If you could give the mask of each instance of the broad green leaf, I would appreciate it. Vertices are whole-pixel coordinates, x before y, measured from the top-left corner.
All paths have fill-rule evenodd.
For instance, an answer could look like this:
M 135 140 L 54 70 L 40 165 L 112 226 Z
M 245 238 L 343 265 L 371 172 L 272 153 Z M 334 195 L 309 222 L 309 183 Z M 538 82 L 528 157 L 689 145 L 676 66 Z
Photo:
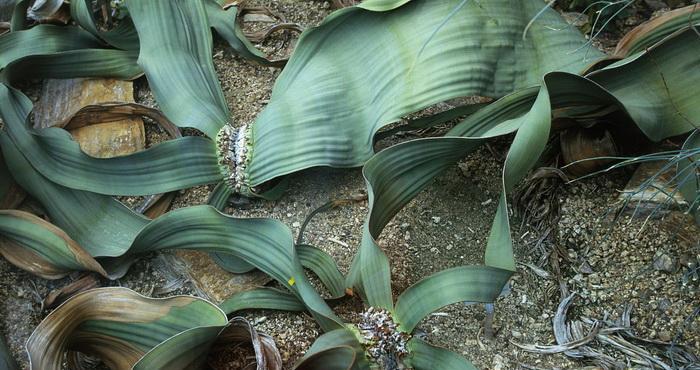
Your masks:
M 512 274 L 512 271 L 484 266 L 462 266 L 442 271 L 423 279 L 406 290 L 398 297 L 394 313 L 403 330 L 410 333 L 422 319 L 431 313 L 447 305 L 465 301 L 486 303 L 495 301 L 504 286 Z
M 133 212 L 113 198 L 92 193 L 69 189 L 53 183 L 38 173 L 19 151 L 7 134 L 0 134 L 0 145 L 8 166 L 16 180 L 25 190 L 42 204 L 53 223 L 64 231 L 93 257 L 114 257 L 123 255 L 128 249 L 137 234 L 150 220 Z
M 106 277 L 108 275 L 96 260 L 91 256 L 62 230 L 42 219 L 29 213 L 16 210 L 0 210 L 0 254 L 17 266 L 27 268 L 29 272 L 47 279 L 55 279 L 63 277 L 74 271 L 95 271 Z
M 16 60 L 6 66 L 0 75 L 4 83 L 13 83 L 19 80 L 42 78 L 50 78 L 61 79 L 87 77 L 108 77 L 125 80 L 132 80 L 143 74 L 142 70 L 136 63 L 138 53 L 113 49 L 79 49 L 47 54 L 27 56 Z
M 478 370 L 475 366 L 458 354 L 442 348 L 433 346 L 417 338 L 413 338 L 409 343 L 409 348 L 412 355 L 405 361 L 416 370 L 431 370 L 435 369 L 446 370 Z
M 22 153 L 42 175 L 56 183 L 69 188 L 105 194 L 130 195 L 145 195 L 161 193 L 218 181 L 221 177 L 216 160 L 215 144 L 209 139 L 202 137 L 186 137 L 164 142 L 145 150 L 130 155 L 112 158 L 95 158 L 84 153 L 77 142 L 73 140 L 69 133 L 59 128 L 49 128 L 38 130 L 27 129 L 27 120 L 32 108 L 31 102 L 22 93 L 0 84 L 0 99 L 10 103 L 0 107 L 0 114 L 6 124 L 7 132 Z
M 195 206 L 169 212 L 148 224 L 139 234 L 134 242 L 130 253 L 139 254 L 161 249 L 190 249 L 233 254 L 251 264 L 275 279 L 298 296 L 325 331 L 340 327 L 343 323 L 332 311 L 309 283 L 297 256 L 290 229 L 278 221 L 270 219 L 238 219 L 224 215 L 209 206 Z
M 374 266 L 361 262 L 363 252 L 380 250 L 375 241 L 391 218 L 443 171 L 482 143 L 484 139 L 518 131 L 506 161 L 503 177 L 503 189 L 497 213 L 486 250 L 485 264 L 514 272 L 515 268 L 505 196 L 536 162 L 548 139 L 551 114 L 550 91 L 542 87 L 533 103 L 533 89 L 529 88 L 507 96 L 484 109 L 485 113 L 494 112 L 493 117 L 480 112 L 469 117 L 452 131 L 462 133 L 465 137 L 446 137 L 414 140 L 391 147 L 379 153 L 367 162 L 363 170 L 368 187 L 370 213 L 364 229 L 362 243 L 348 278 L 349 284 L 359 289 L 367 297 L 367 285 L 373 286 L 370 290 L 375 292 L 383 291 L 375 288 L 383 283 L 384 300 L 390 299 L 390 280 L 387 274 L 381 281 L 375 277 L 371 282 L 365 280 L 362 274 L 374 274 L 381 270 L 376 258 Z M 572 74 L 552 73 L 546 79 L 548 85 L 552 85 L 556 105 L 594 106 L 615 104 L 616 100 L 594 83 L 584 78 Z M 510 107 L 502 112 L 498 107 Z M 376 298 L 368 304 L 374 305 Z
M 214 305 L 199 298 L 182 296 L 163 299 L 154 299 L 145 297 L 125 288 L 102 288 L 79 293 L 51 313 L 42 321 L 29 338 L 27 345 L 31 368 L 45 370 L 61 369 L 66 351 L 78 351 L 99 357 L 112 369 L 130 369 L 147 352 L 167 339 L 188 329 L 217 326 L 220 330 L 226 325 L 227 319 L 224 313 Z
M 21 58 L 33 55 L 42 55 L 71 50 L 75 50 L 91 48 L 97 48 L 101 46 L 100 42 L 91 35 L 78 27 L 63 27 L 51 25 L 39 25 L 30 29 L 6 33 L 0 36 L 0 69 L 4 68 L 10 63 Z
M 195 127 L 211 138 L 215 138 L 220 128 L 230 122 L 230 115 L 214 69 L 212 58 L 212 36 L 203 1 L 181 0 L 128 0 L 127 5 L 129 13 L 138 33 L 140 44 L 139 65 L 143 68 L 151 88 L 161 109 L 172 122 L 181 127 Z
M 19 183 L 42 204 L 53 222 L 62 229 L 93 257 L 114 257 L 101 259 L 100 263 L 112 277 L 118 277 L 138 255 L 161 249 L 190 249 L 231 255 L 267 273 L 300 297 L 324 329 L 330 330 L 341 325 L 341 321 L 331 310 L 309 283 L 296 253 L 290 230 L 282 223 L 269 219 L 238 219 L 226 216 L 208 205 L 176 210 L 151 221 L 133 212 L 112 198 L 98 194 L 65 188 L 48 180 L 38 173 L 19 151 L 12 140 L 4 132 L 0 137 L 0 145 L 9 167 Z M 3 117 L 22 117 L 29 105 L 28 99 L 15 90 L 5 89 L 6 94 L 0 96 L 3 106 Z
M 623 57 L 642 51 L 652 46 L 680 29 L 685 28 L 691 25 L 700 25 L 700 19 L 698 16 L 700 9 L 697 5 L 690 5 L 683 8 L 673 10 L 662 14 L 636 27 L 625 35 L 618 43 L 615 51 L 615 55 Z
M 691 93 L 700 83 L 700 75 L 696 68 L 700 61 L 700 38 L 693 28 L 685 28 L 668 37 L 664 41 L 649 48 L 645 53 L 637 54 L 586 76 L 599 84 L 619 100 L 635 123 L 651 140 L 656 141 L 691 131 L 699 125 L 697 119 L 700 115 L 700 105 L 696 94 Z
M 598 51 L 579 48 L 587 42 L 581 33 L 571 27 L 553 10 L 548 10 L 536 20 L 523 41 L 522 30 L 543 7 L 539 0 L 505 1 L 469 1 L 463 7 L 460 0 L 375 1 L 362 6 L 374 10 L 394 9 L 390 11 L 371 11 L 359 7 L 343 9 L 331 15 L 318 27 L 304 32 L 289 62 L 275 84 L 270 102 L 254 123 L 252 129 L 252 154 L 246 170 L 248 186 L 255 186 L 277 177 L 314 166 L 352 167 L 361 165 L 371 158 L 373 137 L 377 130 L 409 113 L 455 97 L 474 95 L 500 97 L 516 90 L 539 83 L 545 73 L 556 70 L 581 73 L 589 63 L 602 57 Z
M 135 78 L 142 73 L 136 62 L 137 54 L 132 52 L 108 49 L 103 49 L 103 44 L 89 33 L 77 27 L 71 26 L 38 25 L 27 30 L 10 32 L 0 36 L 0 79 L 6 83 L 24 79 L 88 77 L 104 76 L 127 79 Z
M 268 309 L 286 311 L 305 311 L 305 307 L 298 297 L 288 292 L 272 288 L 260 288 L 256 289 L 237 293 L 218 305 L 223 311 L 229 314 L 242 310 L 253 309 Z
M 345 296 L 345 278 L 339 270 L 335 262 L 331 256 L 325 252 L 313 246 L 304 244 L 297 244 L 296 250 L 302 265 L 306 268 L 310 269 L 321 281 L 330 293 L 332 298 L 339 298 Z

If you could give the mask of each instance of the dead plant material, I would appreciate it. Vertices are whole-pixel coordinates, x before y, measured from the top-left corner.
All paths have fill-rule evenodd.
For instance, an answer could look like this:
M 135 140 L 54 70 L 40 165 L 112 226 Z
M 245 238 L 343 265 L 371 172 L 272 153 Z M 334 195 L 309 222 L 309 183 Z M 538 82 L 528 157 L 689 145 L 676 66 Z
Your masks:
M 523 222 L 532 226 L 537 230 L 544 230 L 554 223 L 558 217 L 559 213 L 559 202 L 557 196 L 562 185 L 568 181 L 568 177 L 560 170 L 554 167 L 542 167 L 535 170 L 529 178 L 524 181 L 524 185 L 514 196 L 514 203 L 516 208 L 523 219 Z
M 567 173 L 575 177 L 579 177 L 597 172 L 606 168 L 613 163 L 610 159 L 593 159 L 604 157 L 615 157 L 620 155 L 620 152 L 613 136 L 607 129 L 594 127 L 590 128 L 573 127 L 563 131 L 560 135 L 561 152 Z
M 214 369 L 221 369 L 230 368 L 225 365 L 230 365 L 234 358 L 240 367 L 235 368 L 266 370 L 282 370 L 282 361 L 281 356 L 273 338 L 263 333 L 258 333 L 250 322 L 241 317 L 235 317 L 230 321 L 228 326 L 221 333 L 210 354 L 209 361 L 209 365 Z M 254 358 L 249 358 L 243 357 L 242 360 L 240 355 L 233 358 L 230 356 L 237 352 L 240 353 L 239 348 L 244 345 L 252 345 L 254 353 Z
M 300 228 L 298 236 L 296 241 L 296 245 L 303 244 L 303 236 L 307 226 L 315 216 L 321 213 L 338 208 L 344 206 L 350 205 L 354 203 L 365 201 L 368 199 L 366 194 L 352 194 L 349 198 L 339 199 L 332 200 L 319 207 L 311 212 L 304 221 Z
M 71 297 L 78 293 L 99 287 L 100 285 L 100 280 L 91 274 L 90 275 L 86 275 L 71 283 L 60 288 L 52 290 L 43 300 L 43 308 L 49 310 L 57 307 Z
M 285 16 L 278 13 L 267 7 L 242 7 L 240 10 L 238 19 L 245 19 L 245 16 L 250 14 L 263 16 L 267 19 L 273 20 L 271 21 L 276 23 L 259 31 L 244 31 L 244 36 L 253 43 L 262 43 L 275 33 L 279 32 L 283 32 L 282 45 L 288 44 L 291 40 L 291 32 L 300 33 L 305 30 L 299 24 L 288 22 Z M 277 66 L 283 66 L 286 62 L 288 58 L 271 61 Z
M 625 369 L 631 366 L 640 366 L 644 368 L 669 370 L 676 369 L 699 369 L 700 359 L 684 347 L 674 343 L 647 339 L 637 336 L 631 326 L 631 305 L 626 306 L 620 318 L 615 321 L 604 319 L 600 320 L 582 317 L 578 320 L 567 320 L 569 309 L 577 294 L 573 293 L 560 302 L 553 321 L 553 329 L 557 345 L 541 345 L 512 343 L 527 351 L 544 354 L 563 353 L 569 357 L 588 360 L 604 369 Z M 613 357 L 608 353 L 614 353 L 619 356 Z

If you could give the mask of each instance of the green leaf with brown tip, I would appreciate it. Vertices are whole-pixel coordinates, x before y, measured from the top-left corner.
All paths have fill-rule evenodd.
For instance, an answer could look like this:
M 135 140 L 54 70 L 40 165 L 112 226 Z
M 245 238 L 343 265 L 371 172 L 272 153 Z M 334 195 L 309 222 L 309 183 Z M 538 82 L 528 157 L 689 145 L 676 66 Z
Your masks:
M 25 269 L 29 272 L 47 279 L 58 279 L 74 271 L 93 271 L 107 277 L 107 274 L 97 261 L 62 230 L 39 217 L 23 211 L 13 210 L 0 210 L 0 254 L 15 265 Z
M 27 349 L 32 369 L 51 370 L 62 368 L 63 356 L 68 351 L 78 351 L 98 357 L 113 369 L 129 369 L 147 352 L 167 339 L 189 329 L 215 326 L 223 329 L 227 322 L 225 314 L 213 304 L 198 298 L 182 296 L 163 299 L 154 299 L 145 297 L 125 288 L 100 288 L 81 293 L 73 297 L 46 317 L 31 335 L 27 343 Z

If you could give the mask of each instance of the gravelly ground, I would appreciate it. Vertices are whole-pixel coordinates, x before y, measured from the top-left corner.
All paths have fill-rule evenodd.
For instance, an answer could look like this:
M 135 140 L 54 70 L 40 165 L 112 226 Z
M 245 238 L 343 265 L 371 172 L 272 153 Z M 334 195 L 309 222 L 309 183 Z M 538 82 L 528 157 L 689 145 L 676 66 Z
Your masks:
M 642 228 L 642 221 L 624 219 L 614 224 L 607 218 L 630 174 L 625 172 L 591 179 L 561 187 L 555 198 L 560 204 L 561 215 L 552 234 L 540 248 L 536 247 L 542 233 L 515 217 L 513 234 L 518 262 L 534 265 L 541 261 L 541 252 L 557 247 L 567 258 L 559 258 L 562 280 L 570 290 L 580 294 L 571 311 L 570 317 L 602 318 L 609 315 L 619 316 L 625 304 L 633 304 L 632 325 L 641 337 L 685 344 L 696 353 L 700 353 L 700 320 L 689 321 L 700 300 L 699 287 L 682 263 L 691 263 L 699 255 L 698 230 L 692 222 L 677 213 L 670 214 L 663 220 L 652 220 Z M 482 148 L 442 175 L 388 225 L 379 241 L 391 260 L 395 295 L 427 275 L 443 269 L 482 260 L 483 250 L 495 209 L 502 162 L 494 154 L 503 155 L 503 142 L 497 142 L 493 151 Z M 542 355 L 525 352 L 512 343 L 552 344 L 554 340 L 551 321 L 560 299 L 559 284 L 553 275 L 543 278 L 527 265 L 520 265 L 509 293 L 498 300 L 494 324 L 497 332 L 493 340 L 487 341 L 481 332 L 484 310 L 482 306 L 457 304 L 445 308 L 422 322 L 419 329 L 430 341 L 461 353 L 482 369 L 553 368 L 581 368 L 588 364 L 560 355 Z M 288 193 L 278 202 L 254 200 L 244 206 L 230 207 L 226 212 L 238 216 L 259 216 L 280 219 L 297 232 L 306 215 L 329 200 L 349 197 L 363 192 L 365 188 L 360 170 L 311 169 L 291 176 Z M 51 289 L 61 286 L 77 276 L 51 282 L 33 277 L 0 260 L 0 325 L 19 361 L 26 366 L 23 344 L 45 313 L 40 310 L 39 302 Z M 253 65 L 233 55 L 221 43 L 217 43 L 214 60 L 235 123 L 251 122 L 265 105 L 279 70 Z M 317 215 L 307 229 L 304 240 L 332 254 L 342 271 L 346 272 L 359 241 L 361 226 L 367 210 L 365 201 Z M 299 358 L 321 332 L 308 315 L 261 311 L 244 313 L 257 327 L 275 337 L 287 369 Z M 123 280 L 103 283 L 126 286 L 148 295 L 156 295 L 166 280 L 153 257 L 139 261 Z M 330 11 L 327 2 L 261 1 L 248 3 L 269 6 L 292 21 L 305 26 L 316 24 Z M 212 187 L 204 186 L 181 192 L 172 204 L 174 208 L 203 203 Z M 350 299 L 336 306 L 338 313 L 349 321 L 356 321 L 362 306 L 358 299 Z M 673 272 L 662 272 L 653 268 L 653 263 L 663 253 L 680 266 Z M 137 100 L 146 104 L 156 105 L 143 80 L 137 82 Z M 279 37 L 263 44 L 263 50 L 270 52 L 282 46 L 280 54 L 288 53 L 292 45 L 282 43 Z M 148 133 L 150 143 L 165 139 L 157 129 L 150 127 Z M 194 292 L 188 286 L 167 294 Z M 605 349 L 610 355 L 620 357 L 619 353 Z M 552 273 L 548 264 L 543 268 Z

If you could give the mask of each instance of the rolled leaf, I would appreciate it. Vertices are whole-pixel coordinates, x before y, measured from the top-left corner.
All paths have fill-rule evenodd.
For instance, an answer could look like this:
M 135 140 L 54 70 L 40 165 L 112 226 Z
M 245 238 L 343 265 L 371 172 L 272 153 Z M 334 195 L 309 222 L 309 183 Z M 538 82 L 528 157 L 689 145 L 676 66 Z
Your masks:
M 295 366 L 293 370 L 349 370 L 353 369 L 353 364 L 355 360 L 355 351 L 350 347 L 335 347 L 317 353 L 307 358 L 302 362 Z
M 355 352 L 352 361 L 346 354 L 341 358 L 331 355 L 328 358 L 328 364 L 331 360 L 336 364 L 333 366 L 351 366 L 343 369 L 364 370 L 370 370 L 370 365 L 364 352 L 365 350 L 363 346 L 359 341 L 353 329 L 344 328 L 331 331 L 324 334 L 317 338 L 304 356 L 295 367 L 294 369 L 307 369 L 312 370 L 316 368 L 311 365 L 315 366 L 322 365 L 318 359 L 329 355 L 322 355 L 325 353 L 332 352 L 339 348 L 350 348 Z
M 218 327 L 217 332 L 226 325 L 227 321 L 225 314 L 213 304 L 199 298 L 182 296 L 164 299 L 147 298 L 125 288 L 100 288 L 78 294 L 56 309 L 43 320 L 28 339 L 27 346 L 31 368 L 45 370 L 61 369 L 65 353 L 69 351 L 77 351 L 98 357 L 113 369 L 129 369 L 146 353 L 167 339 L 187 330 L 205 327 Z

